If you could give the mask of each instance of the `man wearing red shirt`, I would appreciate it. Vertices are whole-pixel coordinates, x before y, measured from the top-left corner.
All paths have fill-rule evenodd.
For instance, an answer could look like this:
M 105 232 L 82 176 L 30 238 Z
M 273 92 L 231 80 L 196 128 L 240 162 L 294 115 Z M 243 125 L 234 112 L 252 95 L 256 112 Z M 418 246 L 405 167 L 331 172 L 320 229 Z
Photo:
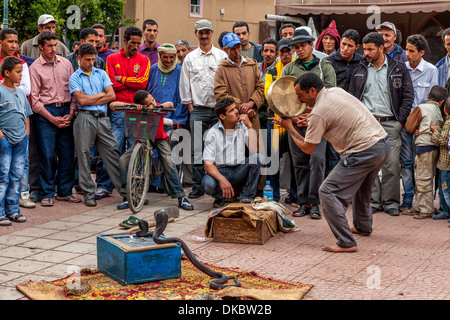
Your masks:
M 117 101 L 128 103 L 133 103 L 133 99 L 134 95 L 137 91 L 146 89 L 150 70 L 150 61 L 146 56 L 138 52 L 139 47 L 142 39 L 142 31 L 136 27 L 128 27 L 125 31 L 123 41 L 124 47 L 119 52 L 111 54 L 106 58 L 106 71 L 113 84 L 113 88 L 115 92 Z M 120 112 L 111 111 L 110 118 L 111 128 L 118 142 L 120 154 L 121 155 L 134 144 L 134 140 L 125 138 L 125 131 L 124 114 Z M 101 168 L 97 173 L 97 190 L 95 194 L 96 199 L 100 199 L 112 193 L 112 184 L 105 171 Z
M 146 56 L 138 52 L 139 47 L 142 39 L 142 31 L 136 27 L 128 27 L 125 31 L 123 40 L 124 46 L 119 52 L 109 55 L 107 61 L 106 71 L 112 82 L 116 96 L 116 100 L 132 104 L 134 95 L 137 91 L 146 89 L 147 85 L 150 68 L 150 61 Z M 124 115 L 122 112 L 115 112 L 113 111 L 111 115 L 111 122 L 112 130 L 116 137 L 119 145 L 120 154 L 124 153 L 128 147 L 132 145 L 135 141 L 128 141 L 128 146 L 125 138 Z

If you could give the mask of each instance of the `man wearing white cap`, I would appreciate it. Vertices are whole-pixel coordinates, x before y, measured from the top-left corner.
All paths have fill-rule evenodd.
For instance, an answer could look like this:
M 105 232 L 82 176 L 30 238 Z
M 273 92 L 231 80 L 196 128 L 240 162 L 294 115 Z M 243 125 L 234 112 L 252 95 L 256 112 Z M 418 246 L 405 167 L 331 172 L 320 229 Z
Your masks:
M 376 27 L 377 32 L 383 36 L 385 42 L 384 45 L 384 53 L 388 55 L 394 59 L 394 60 L 401 61 L 405 63 L 407 62 L 406 53 L 400 46 L 395 43 L 395 41 L 397 38 L 397 30 L 394 24 L 390 22 L 384 22 Z
M 195 199 L 201 197 L 204 193 L 201 183 L 204 175 L 204 169 L 202 161 L 203 139 L 203 133 L 219 121 L 214 111 L 215 104 L 214 91 L 214 84 L 215 72 L 220 62 L 227 57 L 226 53 L 213 45 L 211 41 L 213 33 L 213 27 L 211 22 L 207 20 L 200 20 L 195 23 L 195 34 L 199 41 L 199 46 L 185 57 L 181 70 L 179 90 L 182 104 L 186 104 L 190 113 L 190 124 L 192 140 L 192 155 L 195 161 L 192 163 L 193 171 L 193 186 L 189 198 Z
M 38 42 L 38 36 L 35 37 L 24 42 L 21 47 L 21 52 L 23 55 L 31 57 L 37 59 L 40 57 L 40 50 Z M 44 14 L 39 17 L 38 22 L 38 29 L 39 33 L 45 30 L 55 33 L 56 25 L 57 22 L 53 16 L 48 14 Z M 57 55 L 65 57 L 69 55 L 70 53 L 69 49 L 65 45 L 65 44 L 58 40 L 57 47 Z

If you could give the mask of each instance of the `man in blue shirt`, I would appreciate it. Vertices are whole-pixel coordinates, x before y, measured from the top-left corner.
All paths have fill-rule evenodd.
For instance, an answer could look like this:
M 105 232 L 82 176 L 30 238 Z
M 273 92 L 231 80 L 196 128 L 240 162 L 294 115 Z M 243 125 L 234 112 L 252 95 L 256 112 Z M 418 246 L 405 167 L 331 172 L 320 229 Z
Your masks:
M 446 28 L 443 32 L 441 36 L 443 42 L 444 48 L 445 48 L 447 53 L 435 66 L 437 67 L 439 74 L 439 85 L 446 87 L 447 90 L 450 91 L 450 87 L 449 82 L 450 75 L 448 71 L 450 63 L 450 28 Z
M 85 205 L 90 206 L 96 206 L 96 201 L 94 196 L 95 188 L 95 184 L 90 175 L 90 159 L 93 146 L 95 145 L 106 167 L 108 174 L 116 189 L 120 192 L 121 188 L 119 165 L 119 150 L 117 142 L 111 130 L 110 121 L 107 112 L 108 107 L 107 104 L 115 99 L 115 94 L 110 79 L 105 71 L 94 67 L 95 58 L 97 53 L 96 49 L 91 43 L 83 43 L 78 50 L 78 58 L 80 66 L 69 79 L 69 88 L 71 93 L 77 99 L 79 113 L 74 123 L 74 133 L 75 147 L 78 157 L 79 185 L 85 195 Z
M 384 45 L 384 53 L 388 55 L 396 61 L 400 61 L 406 63 L 407 60 L 405 51 L 398 45 L 394 42 L 397 38 L 397 30 L 394 24 L 390 22 L 384 22 L 376 27 L 377 32 L 383 36 L 385 42 Z

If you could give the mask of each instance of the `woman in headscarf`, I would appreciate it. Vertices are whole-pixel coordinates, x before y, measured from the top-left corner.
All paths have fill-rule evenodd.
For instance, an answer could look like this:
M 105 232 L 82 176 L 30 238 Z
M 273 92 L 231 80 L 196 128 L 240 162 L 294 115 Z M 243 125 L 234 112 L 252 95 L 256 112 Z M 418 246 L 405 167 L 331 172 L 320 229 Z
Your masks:
M 333 20 L 326 29 L 322 31 L 316 43 L 316 50 L 323 52 L 328 55 L 332 54 L 334 52 L 339 49 L 340 45 L 341 38 L 337 29 L 335 21 Z

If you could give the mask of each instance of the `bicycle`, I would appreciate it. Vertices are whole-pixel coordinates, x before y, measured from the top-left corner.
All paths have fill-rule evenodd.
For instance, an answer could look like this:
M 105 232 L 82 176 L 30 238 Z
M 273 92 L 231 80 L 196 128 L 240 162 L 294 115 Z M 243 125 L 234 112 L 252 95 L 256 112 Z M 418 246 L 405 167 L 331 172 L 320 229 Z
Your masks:
M 129 207 L 132 212 L 137 213 L 142 209 L 150 183 L 156 176 L 160 176 L 162 172 L 156 163 L 152 150 L 156 148 L 153 142 L 155 138 L 156 134 L 161 118 L 176 109 L 172 108 L 143 107 L 139 112 L 135 105 L 130 104 L 122 107 L 116 107 L 115 110 L 125 112 L 125 135 L 136 139 L 130 158 L 127 174 L 127 198 Z

